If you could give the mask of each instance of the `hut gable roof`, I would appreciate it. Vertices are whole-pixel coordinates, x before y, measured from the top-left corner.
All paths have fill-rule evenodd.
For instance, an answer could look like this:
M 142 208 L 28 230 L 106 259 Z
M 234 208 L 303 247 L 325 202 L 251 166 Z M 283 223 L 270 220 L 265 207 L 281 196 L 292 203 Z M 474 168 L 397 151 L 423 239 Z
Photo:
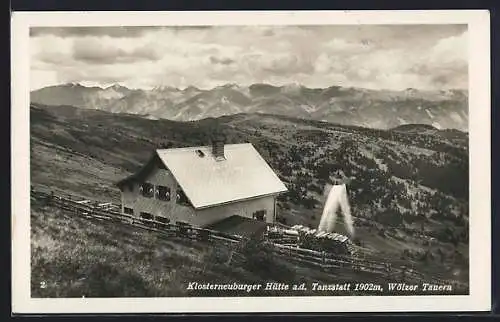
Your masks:
M 148 163 L 137 173 L 119 182 L 118 186 L 122 185 L 130 180 L 139 179 L 149 172 L 153 163 L 160 161 L 172 174 L 193 206 L 197 209 L 248 199 L 281 193 L 287 191 L 286 187 L 250 142 L 242 144 L 229 144 L 224 146 L 224 154 L 225 158 L 222 162 L 213 156 L 211 146 L 207 146 L 165 149 L 158 149 Z

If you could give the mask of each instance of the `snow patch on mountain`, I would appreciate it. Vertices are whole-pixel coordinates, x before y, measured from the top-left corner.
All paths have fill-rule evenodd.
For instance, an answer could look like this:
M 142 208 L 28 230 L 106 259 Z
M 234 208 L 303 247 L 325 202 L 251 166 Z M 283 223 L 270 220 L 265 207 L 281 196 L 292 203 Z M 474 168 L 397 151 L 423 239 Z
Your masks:
M 440 123 L 436 122 L 433 122 L 432 125 L 433 126 L 438 129 L 442 129 L 442 125 L 441 127 Z
M 31 92 L 31 102 L 47 105 L 64 105 L 119 113 L 146 114 L 154 117 L 181 121 L 196 120 L 204 118 L 241 113 L 260 113 L 282 115 L 307 119 L 320 120 L 347 125 L 356 125 L 386 129 L 402 124 L 415 123 L 429 124 L 438 120 L 441 127 L 468 130 L 468 110 L 467 93 L 463 91 L 423 91 L 415 89 L 403 91 L 375 90 L 336 86 L 332 86 L 324 89 L 304 87 L 296 82 L 282 86 L 275 86 L 267 84 L 255 84 L 248 86 L 229 84 L 209 89 L 202 89 L 192 86 L 181 89 L 165 85 L 157 86 L 150 90 L 138 89 L 130 89 L 117 84 L 104 88 L 94 86 L 88 87 L 75 83 L 48 87 Z

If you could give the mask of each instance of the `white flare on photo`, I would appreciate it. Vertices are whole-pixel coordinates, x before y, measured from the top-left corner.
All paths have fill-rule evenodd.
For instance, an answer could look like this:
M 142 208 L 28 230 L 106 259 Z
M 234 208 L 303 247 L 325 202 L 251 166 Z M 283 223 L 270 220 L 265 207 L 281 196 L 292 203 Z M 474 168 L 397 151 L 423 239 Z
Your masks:
M 318 228 L 318 231 L 333 232 L 334 230 L 337 218 L 337 214 L 339 210 L 341 211 L 343 216 L 345 225 L 351 238 L 354 237 L 354 228 L 349 201 L 348 198 L 346 185 L 344 183 L 339 185 L 333 185 L 330 189 L 325 204 Z

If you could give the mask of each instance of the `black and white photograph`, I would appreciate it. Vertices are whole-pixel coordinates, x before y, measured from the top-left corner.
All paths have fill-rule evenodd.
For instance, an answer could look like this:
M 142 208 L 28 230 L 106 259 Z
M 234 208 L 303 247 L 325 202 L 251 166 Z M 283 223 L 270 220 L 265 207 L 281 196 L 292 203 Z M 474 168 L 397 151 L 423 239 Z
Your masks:
M 145 12 L 140 20 L 100 21 L 89 16 L 56 16 L 63 20 L 24 25 L 24 42 L 17 50 L 25 52 L 17 81 L 24 89 L 12 107 L 27 118 L 24 126 L 18 158 L 26 158 L 22 176 L 14 168 L 13 180 L 24 180 L 24 212 L 14 207 L 14 225 L 21 226 L 29 244 L 13 241 L 23 255 L 13 262 L 27 264 L 28 275 L 21 277 L 29 301 L 68 300 L 76 307 L 106 298 L 113 304 L 125 298 L 147 300 L 205 301 L 204 308 L 228 306 L 215 300 L 268 301 L 290 299 L 288 310 L 301 310 L 300 303 L 317 298 L 328 312 L 342 310 L 340 303 L 326 304 L 342 297 L 348 310 L 362 310 L 366 299 L 372 312 L 389 297 L 395 306 L 428 301 L 414 310 L 428 309 L 443 299 L 459 299 L 452 307 L 457 309 L 472 296 L 479 298 L 483 309 L 488 296 L 489 246 L 480 236 L 489 237 L 489 179 L 483 175 L 489 166 L 489 79 L 478 68 L 489 56 L 488 46 L 472 54 L 471 46 L 482 44 L 475 23 L 489 18 L 486 12 L 449 13 L 449 23 L 430 13 L 396 23 L 394 19 L 375 19 L 367 13 L 367 21 L 339 12 L 304 21 L 298 12 L 279 23 L 279 17 L 246 13 L 240 21 L 231 12 L 183 23 L 173 14 L 149 20 Z M 100 311 L 114 310 L 111 303 Z

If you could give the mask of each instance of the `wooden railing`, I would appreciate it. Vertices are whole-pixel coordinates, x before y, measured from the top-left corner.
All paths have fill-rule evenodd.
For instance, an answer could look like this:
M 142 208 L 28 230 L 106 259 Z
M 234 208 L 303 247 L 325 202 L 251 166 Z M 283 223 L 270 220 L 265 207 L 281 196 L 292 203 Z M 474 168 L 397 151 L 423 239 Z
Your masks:
M 166 223 L 151 219 L 146 219 L 122 213 L 120 206 L 109 202 L 95 201 L 72 195 L 50 192 L 32 188 L 31 193 L 32 198 L 39 198 L 61 209 L 74 213 L 79 216 L 90 219 L 112 221 L 130 225 L 169 236 L 173 236 L 203 241 L 212 241 L 229 245 L 235 245 L 247 239 L 243 236 L 233 235 L 218 231 L 182 224 Z M 434 278 L 429 278 L 409 267 L 388 265 L 392 260 L 388 258 L 377 257 L 373 254 L 366 254 L 373 259 L 366 258 L 359 247 L 355 256 L 349 256 L 323 251 L 312 250 L 290 245 L 285 245 L 266 241 L 276 255 L 283 256 L 288 259 L 312 265 L 326 269 L 344 269 L 401 278 L 408 281 L 423 282 L 445 285 L 451 285 L 456 289 L 467 289 L 468 285 L 459 281 Z

